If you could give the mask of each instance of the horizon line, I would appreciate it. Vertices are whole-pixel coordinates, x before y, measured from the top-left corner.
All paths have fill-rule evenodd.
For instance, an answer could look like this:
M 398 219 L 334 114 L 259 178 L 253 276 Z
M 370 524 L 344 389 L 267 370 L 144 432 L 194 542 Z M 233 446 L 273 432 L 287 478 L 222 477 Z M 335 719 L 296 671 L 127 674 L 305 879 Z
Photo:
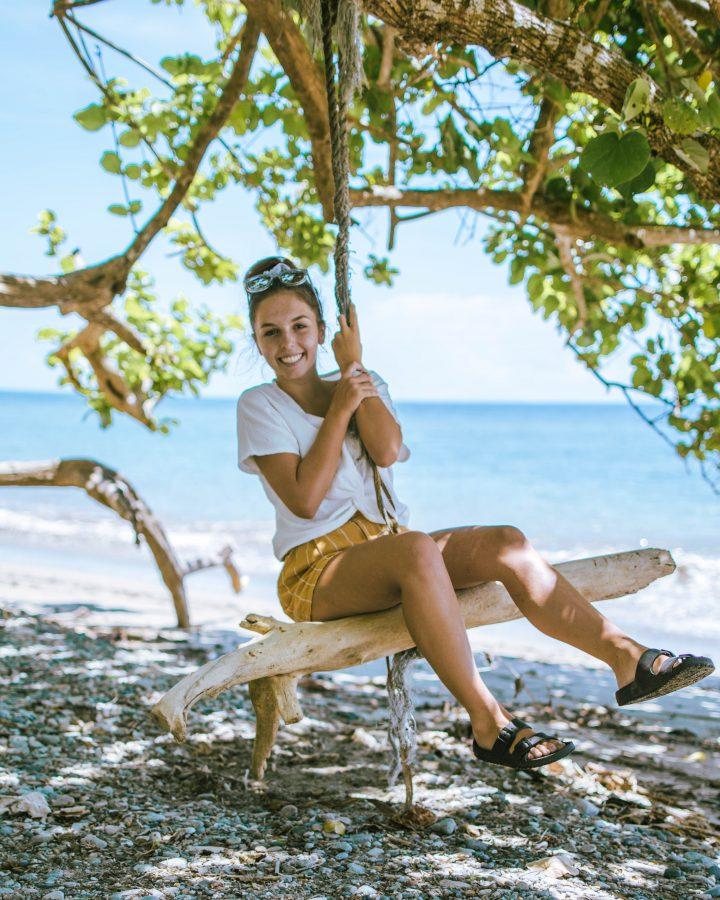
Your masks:
M 628 402 L 621 399 L 595 400 L 536 399 L 476 399 L 448 398 L 438 399 L 406 398 L 393 396 L 393 402 L 399 403 L 437 405 L 449 404 L 458 405 L 559 405 L 606 406 L 628 406 Z M 43 396 L 64 399 L 82 399 L 81 395 L 61 391 L 33 390 L 0 387 L 0 394 L 4 394 L 20 396 Z M 170 401 L 187 402 L 210 401 L 236 401 L 240 393 L 229 395 L 213 395 L 197 396 L 177 395 L 169 396 L 163 399 Z M 653 406 L 653 398 L 648 398 L 642 405 Z

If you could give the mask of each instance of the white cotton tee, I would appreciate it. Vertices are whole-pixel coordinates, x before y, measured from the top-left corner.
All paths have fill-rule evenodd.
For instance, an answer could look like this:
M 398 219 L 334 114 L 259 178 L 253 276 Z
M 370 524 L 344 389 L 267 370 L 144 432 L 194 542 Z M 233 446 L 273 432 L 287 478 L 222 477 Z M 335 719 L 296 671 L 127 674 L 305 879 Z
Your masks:
M 358 510 L 372 521 L 383 524 L 384 520 L 377 504 L 372 468 L 361 453 L 358 439 L 348 433 L 344 439 L 339 467 L 328 491 L 312 519 L 302 518 L 292 513 L 275 492 L 256 464 L 253 456 L 287 452 L 305 456 L 313 444 L 324 418 L 306 413 L 274 380 L 248 389 L 241 394 L 237 406 L 238 465 L 242 471 L 258 475 L 265 493 L 275 508 L 276 530 L 273 539 L 273 551 L 280 561 L 293 547 L 331 531 L 345 523 Z M 394 490 L 392 467 L 377 468 L 392 498 L 395 515 L 400 525 L 408 526 L 409 508 L 399 500 Z M 398 422 L 398 416 L 390 397 L 387 385 L 376 372 L 368 370 L 380 397 Z M 411 454 L 404 442 L 399 450 L 398 461 L 406 461 Z M 340 380 L 340 370 L 320 376 L 325 381 Z M 383 491 L 383 502 L 388 502 Z

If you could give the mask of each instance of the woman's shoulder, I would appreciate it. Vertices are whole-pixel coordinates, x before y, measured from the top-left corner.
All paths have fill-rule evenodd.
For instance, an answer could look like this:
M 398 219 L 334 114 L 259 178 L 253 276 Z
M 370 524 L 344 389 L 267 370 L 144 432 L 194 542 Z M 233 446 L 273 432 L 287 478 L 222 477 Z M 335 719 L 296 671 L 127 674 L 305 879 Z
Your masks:
M 266 406 L 269 401 L 269 394 L 268 389 L 271 385 L 263 383 L 248 388 L 241 392 L 238 398 L 237 403 L 238 409 L 247 408 L 256 408 L 259 406 Z

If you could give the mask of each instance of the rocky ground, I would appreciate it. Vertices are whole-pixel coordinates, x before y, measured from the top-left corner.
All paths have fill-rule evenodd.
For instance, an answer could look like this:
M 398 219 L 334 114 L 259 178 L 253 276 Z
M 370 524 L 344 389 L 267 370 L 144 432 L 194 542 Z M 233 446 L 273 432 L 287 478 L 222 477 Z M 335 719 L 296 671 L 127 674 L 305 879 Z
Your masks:
M 553 731 L 567 725 L 579 749 L 571 758 L 531 774 L 478 764 L 472 759 L 464 718 L 438 685 L 422 685 L 417 704 L 419 750 L 415 781 L 418 810 L 409 821 L 402 817 L 403 785 L 387 788 L 386 706 L 381 676 L 315 675 L 300 681 L 305 720 L 282 729 L 264 784 L 251 781 L 248 772 L 255 719 L 245 689 L 237 689 L 195 708 L 190 715 L 191 737 L 183 746 L 159 731 L 147 712 L 165 689 L 219 651 L 196 645 L 184 633 L 100 629 L 7 611 L 0 618 L 0 895 L 9 897 L 80 898 L 334 898 L 338 897 L 671 898 L 720 897 L 720 778 L 717 728 L 698 733 L 595 704 L 533 699 L 519 676 L 498 678 L 498 694 L 520 715 Z M 710 679 L 693 689 L 700 708 L 716 708 L 719 679 Z

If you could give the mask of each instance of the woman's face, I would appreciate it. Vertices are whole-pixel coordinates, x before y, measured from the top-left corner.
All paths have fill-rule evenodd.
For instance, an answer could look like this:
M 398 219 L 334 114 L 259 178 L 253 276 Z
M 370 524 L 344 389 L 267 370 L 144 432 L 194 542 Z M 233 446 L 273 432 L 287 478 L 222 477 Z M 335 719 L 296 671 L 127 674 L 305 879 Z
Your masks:
M 291 290 L 282 290 L 274 293 L 260 302 L 256 309 L 253 328 L 256 343 L 261 354 L 280 378 L 294 379 L 302 376 L 315 368 L 318 345 L 324 340 L 324 325 L 319 328 L 315 312 L 301 296 Z

